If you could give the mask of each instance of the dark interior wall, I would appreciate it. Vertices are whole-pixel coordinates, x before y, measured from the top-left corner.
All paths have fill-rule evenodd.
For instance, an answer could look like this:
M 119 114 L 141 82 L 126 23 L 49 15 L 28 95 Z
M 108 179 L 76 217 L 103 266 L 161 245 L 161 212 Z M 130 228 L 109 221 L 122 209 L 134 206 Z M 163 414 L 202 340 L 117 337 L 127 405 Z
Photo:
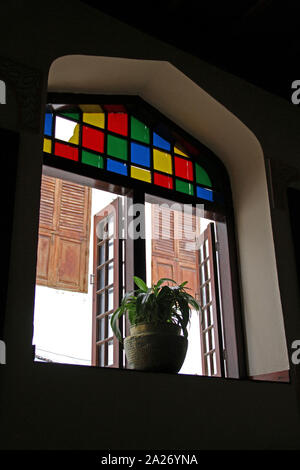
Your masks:
M 13 0 L 1 7 L 0 52 L 0 79 L 5 79 L 16 98 L 0 108 L 0 127 L 16 130 L 20 137 L 11 245 L 11 253 L 4 335 L 7 348 L 7 366 L 0 366 L 0 390 L 1 448 L 149 449 L 270 448 L 299 448 L 299 366 L 291 365 L 291 384 L 212 379 L 188 376 L 178 376 L 33 363 L 31 349 L 40 180 L 42 160 L 42 120 L 46 96 L 48 71 L 53 59 L 68 54 L 83 54 L 147 59 L 168 60 L 224 105 L 250 128 L 258 138 L 268 159 L 290 169 L 300 169 L 298 153 L 300 120 L 298 109 L 202 62 L 93 11 L 74 0 L 43 2 Z M 288 348 L 294 339 L 300 339 L 299 310 L 299 296 L 291 235 L 285 198 L 279 194 L 271 208 L 276 253 Z M 274 182 L 276 172 L 273 168 L 269 181 L 275 197 L 280 188 Z
M 154 449 L 162 450 L 223 449 L 299 449 L 298 419 L 289 385 L 280 383 L 261 383 L 226 379 L 220 380 L 183 375 L 174 375 L 112 370 L 98 370 L 93 368 L 47 364 L 37 364 L 29 371 L 6 371 L 2 375 L 5 412 L 1 419 L 1 449 L 119 449 L 123 450 Z

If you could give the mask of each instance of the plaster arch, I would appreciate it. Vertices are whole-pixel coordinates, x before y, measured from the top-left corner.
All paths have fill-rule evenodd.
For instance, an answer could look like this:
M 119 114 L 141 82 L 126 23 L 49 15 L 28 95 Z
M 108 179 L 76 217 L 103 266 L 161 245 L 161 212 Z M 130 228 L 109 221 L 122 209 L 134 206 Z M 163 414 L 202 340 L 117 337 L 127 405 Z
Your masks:
M 165 61 L 77 55 L 68 55 L 57 59 L 51 64 L 48 80 L 48 92 L 63 92 L 138 95 L 214 152 L 223 162 L 228 172 L 231 183 L 236 223 L 236 231 L 240 266 L 243 318 L 245 329 L 248 370 L 250 376 L 286 370 L 289 366 L 278 280 L 263 152 L 260 144 L 254 134 L 236 117 L 204 90 L 170 63 Z M 225 92 L 234 94 L 234 89 Z

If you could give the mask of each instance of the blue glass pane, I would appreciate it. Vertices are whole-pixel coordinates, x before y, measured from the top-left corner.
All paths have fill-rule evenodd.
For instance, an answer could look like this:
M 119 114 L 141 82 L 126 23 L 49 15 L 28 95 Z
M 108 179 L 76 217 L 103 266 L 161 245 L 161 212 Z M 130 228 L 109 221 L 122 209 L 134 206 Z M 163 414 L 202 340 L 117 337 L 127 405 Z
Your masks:
M 153 145 L 162 149 L 164 149 L 169 151 L 171 150 L 171 146 L 169 142 L 164 139 L 154 132 L 153 133 Z
M 52 134 L 52 114 L 48 113 L 46 113 L 45 116 L 44 133 L 46 135 L 51 136 Z
M 213 191 L 197 186 L 197 197 L 211 201 L 213 201 Z
M 112 172 L 127 176 L 127 165 L 121 162 L 110 159 L 107 159 L 107 170 Z
M 150 167 L 150 151 L 149 147 L 142 145 L 134 143 L 131 143 L 131 162 L 148 167 Z

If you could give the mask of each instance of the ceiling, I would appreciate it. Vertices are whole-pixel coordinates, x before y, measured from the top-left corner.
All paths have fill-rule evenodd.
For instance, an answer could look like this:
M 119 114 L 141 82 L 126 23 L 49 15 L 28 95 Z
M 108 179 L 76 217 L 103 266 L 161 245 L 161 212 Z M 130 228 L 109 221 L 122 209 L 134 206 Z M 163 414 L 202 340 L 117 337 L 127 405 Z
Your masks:
M 229 0 L 166 0 L 143 2 L 128 2 L 117 0 L 106 2 L 95 0 L 81 0 L 81 1 L 178 48 L 186 51 L 218 67 L 242 78 L 270 92 L 290 101 L 292 80 L 300 79 L 299 67 L 300 61 L 300 2 L 296 0 L 241 0 L 237 1 Z

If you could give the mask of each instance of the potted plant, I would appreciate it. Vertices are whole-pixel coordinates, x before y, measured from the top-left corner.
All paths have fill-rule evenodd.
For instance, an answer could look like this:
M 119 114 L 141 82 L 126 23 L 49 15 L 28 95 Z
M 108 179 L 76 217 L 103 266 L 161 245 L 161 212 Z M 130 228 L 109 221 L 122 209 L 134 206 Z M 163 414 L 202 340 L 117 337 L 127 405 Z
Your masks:
M 188 334 L 187 327 L 190 320 L 191 308 L 199 311 L 200 307 L 198 303 L 186 290 L 187 281 L 178 285 L 173 279 L 163 278 L 148 288 L 143 280 L 135 276 L 134 281 L 138 289 L 125 295 L 119 308 L 115 310 L 111 318 L 111 327 L 118 340 L 123 344 L 123 339 L 117 322 L 122 316 L 127 314 L 130 325 L 130 335 L 124 339 L 124 347 L 129 369 L 178 373 L 181 368 L 186 355 L 188 343 Z M 172 285 L 163 284 L 166 282 Z

